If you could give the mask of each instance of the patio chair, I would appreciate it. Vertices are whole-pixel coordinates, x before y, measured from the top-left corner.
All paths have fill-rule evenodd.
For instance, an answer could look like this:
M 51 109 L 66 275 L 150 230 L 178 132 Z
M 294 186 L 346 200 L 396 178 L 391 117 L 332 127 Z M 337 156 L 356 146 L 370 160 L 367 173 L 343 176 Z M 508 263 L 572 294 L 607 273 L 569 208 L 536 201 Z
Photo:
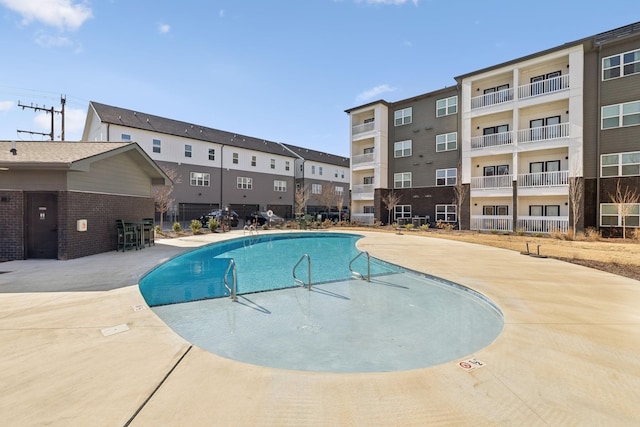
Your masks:
M 138 250 L 138 238 L 137 229 L 131 225 L 127 225 L 123 220 L 116 220 L 117 236 L 117 252 L 122 248 L 123 253 L 127 249 L 134 247 Z
M 148 243 L 149 247 L 153 244 L 155 247 L 155 241 L 154 218 L 145 218 L 142 220 L 143 224 L 142 230 L 143 236 L 143 241 L 142 239 L 143 245 Z

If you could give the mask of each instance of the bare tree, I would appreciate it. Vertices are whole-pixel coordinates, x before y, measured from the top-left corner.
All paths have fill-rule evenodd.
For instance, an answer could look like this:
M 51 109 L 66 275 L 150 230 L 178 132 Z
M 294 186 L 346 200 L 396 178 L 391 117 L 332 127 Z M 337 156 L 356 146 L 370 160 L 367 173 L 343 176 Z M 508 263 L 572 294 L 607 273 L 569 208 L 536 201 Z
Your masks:
M 181 178 L 178 174 L 177 170 L 170 166 L 165 166 L 159 165 L 165 174 L 169 177 L 172 182 L 171 186 L 161 185 L 154 185 L 152 188 L 152 194 L 154 201 L 156 211 L 160 213 L 160 228 L 163 229 L 163 221 L 164 215 L 174 203 L 174 198 L 171 197 L 174 187 L 174 185 L 180 183 Z
M 388 211 L 388 224 L 391 224 L 391 212 L 398 204 L 402 196 L 392 190 L 387 192 L 385 196 L 381 197 L 381 201 L 386 207 Z
M 311 196 L 309 191 L 308 184 L 304 186 L 297 186 L 294 198 L 295 200 L 295 215 L 301 215 L 306 213 L 306 206 Z
M 318 196 L 319 201 L 328 212 L 333 205 L 334 207 L 335 199 L 335 188 L 328 184 L 322 186 L 322 192 Z
M 640 194 L 635 190 L 626 185 L 623 189 L 619 178 L 616 184 L 616 189 L 614 193 L 609 193 L 609 196 L 612 203 L 616 205 L 618 212 L 621 216 L 622 220 L 622 225 L 623 239 L 626 239 L 626 217 L 630 215 L 634 208 L 634 204 L 640 203 Z
M 577 175 L 577 168 L 575 164 L 572 168 L 572 173 L 573 177 L 570 182 L 569 189 L 569 200 L 572 218 L 572 228 L 575 237 L 577 230 L 577 225 L 582 216 L 583 210 L 582 202 L 584 191 L 584 183 L 582 178 Z
M 462 208 L 468 192 L 468 186 L 463 185 L 461 177 L 462 173 L 462 167 L 461 162 L 458 162 L 457 171 L 456 183 L 453 189 L 454 191 L 454 203 L 456 206 L 456 212 L 458 220 L 458 228 L 461 229 L 461 218 Z

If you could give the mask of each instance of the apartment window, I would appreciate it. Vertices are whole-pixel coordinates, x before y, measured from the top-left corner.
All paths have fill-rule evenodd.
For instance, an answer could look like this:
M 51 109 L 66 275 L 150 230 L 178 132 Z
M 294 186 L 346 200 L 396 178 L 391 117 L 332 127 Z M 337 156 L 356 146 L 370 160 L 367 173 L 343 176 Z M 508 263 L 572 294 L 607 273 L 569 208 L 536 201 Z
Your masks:
M 436 152 L 441 152 L 455 150 L 457 149 L 457 132 L 452 132 L 454 133 L 442 134 L 436 136 Z
M 623 214 L 624 216 L 624 227 L 640 227 L 640 203 L 626 204 L 605 203 L 600 205 L 600 226 L 608 226 L 619 227 L 623 226 Z
M 232 163 L 234 164 L 238 164 L 239 162 L 239 157 L 238 153 L 232 153 Z
M 629 126 L 632 126 L 640 124 L 640 101 L 635 101 L 627 103 L 607 106 L 602 107 L 602 129 L 606 129 Z
M 513 99 L 511 92 L 508 91 L 509 87 L 509 84 L 504 84 L 499 86 L 490 88 L 484 89 L 483 94 L 486 95 L 494 93 L 497 95 L 492 95 L 489 97 L 484 97 L 489 99 L 485 101 L 487 105 L 509 101 Z
M 290 161 L 285 161 L 285 170 L 288 171 L 290 170 Z
M 323 168 L 324 167 L 320 166 L 318 168 L 319 175 L 322 176 L 323 174 Z
M 213 148 L 209 148 L 208 151 L 208 157 L 211 161 L 215 160 L 215 149 Z
M 457 113 L 457 100 L 458 100 L 457 96 L 453 96 L 453 97 L 442 99 L 436 101 L 436 117 L 440 117 Z
M 188 158 L 191 158 L 192 156 L 192 146 L 187 144 L 185 144 L 184 149 L 184 156 Z
M 312 184 L 312 189 L 311 187 L 312 193 L 313 194 L 321 194 L 322 192 L 322 185 L 320 184 Z
M 300 168 L 299 166 L 300 172 L 303 172 L 303 164 L 300 164 Z
M 374 147 L 368 147 L 363 149 L 363 154 L 373 154 L 374 152 Z
M 126 142 L 131 141 L 131 135 L 129 134 L 122 133 L 121 136 L 121 141 Z
M 440 204 L 442 205 L 436 204 L 436 221 L 449 222 L 457 222 L 456 205 L 448 205 Z
M 257 159 L 255 155 L 254 154 L 251 158 L 251 166 L 254 167 L 257 165 Z
M 341 174 L 341 178 L 344 179 L 345 177 L 344 171 L 342 171 Z
M 336 186 L 335 189 L 335 194 L 338 196 L 343 196 L 344 194 L 344 187 L 340 186 Z
M 601 158 L 601 177 L 622 176 L 633 176 L 640 175 L 640 152 L 631 152 L 627 153 L 622 153 L 602 155 Z
M 396 205 L 394 208 L 394 220 L 396 220 L 399 218 L 410 218 L 411 216 L 411 205 Z
M 397 158 L 403 157 L 407 157 L 412 155 L 412 142 L 411 140 L 408 140 L 404 141 L 394 142 L 394 157 Z
M 604 58 L 603 59 L 602 80 L 607 80 L 630 75 L 635 74 L 640 72 L 640 49 Z
M 237 177 L 237 189 L 242 189 L 251 190 L 252 188 L 252 178 L 246 177 Z
M 394 176 L 394 188 L 410 188 L 412 184 L 412 173 L 410 172 L 405 172 L 401 173 L 395 173 Z
M 363 213 L 368 214 L 374 214 L 375 212 L 374 206 L 370 205 L 366 205 L 368 206 L 363 206 Z
M 436 186 L 452 186 L 456 185 L 457 179 L 457 168 L 450 168 L 448 169 L 440 169 L 436 170 Z
M 368 184 L 374 184 L 374 177 L 372 176 L 370 177 L 364 177 L 363 180 L 363 184 L 367 185 Z
M 287 183 L 286 181 L 278 180 L 274 180 L 274 191 L 279 192 L 286 192 L 287 190 Z
M 508 215 L 508 206 L 506 205 L 484 205 L 483 208 L 483 215 L 488 216 L 503 216 Z
M 316 167 L 314 166 L 316 165 L 312 165 L 311 168 L 311 173 L 314 174 L 315 174 Z
M 152 149 L 153 153 L 161 153 L 161 140 L 157 139 L 153 139 L 153 147 Z
M 529 216 L 536 217 L 544 217 L 542 216 L 551 217 L 556 217 L 560 216 L 560 205 L 529 205 Z
M 202 186 L 209 187 L 210 185 L 210 173 L 190 172 L 190 185 L 193 186 Z
M 270 159 L 270 167 L 271 169 L 275 169 L 276 167 L 276 160 L 274 159 Z
M 336 169 L 334 173 L 334 177 L 337 178 L 338 176 L 338 170 Z
M 412 109 L 411 107 L 395 111 L 394 114 L 394 122 L 395 126 L 400 126 L 412 123 Z
M 483 171 L 483 176 L 486 177 L 498 175 L 508 175 L 509 173 L 509 165 L 498 165 L 496 166 L 484 166 Z

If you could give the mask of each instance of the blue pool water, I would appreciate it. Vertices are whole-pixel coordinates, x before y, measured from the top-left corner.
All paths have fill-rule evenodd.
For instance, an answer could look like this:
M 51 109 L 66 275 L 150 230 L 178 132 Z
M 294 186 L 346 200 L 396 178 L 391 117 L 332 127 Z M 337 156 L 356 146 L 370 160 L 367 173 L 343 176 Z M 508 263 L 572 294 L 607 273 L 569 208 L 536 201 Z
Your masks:
M 353 279 L 348 267 L 351 260 L 359 253 L 354 244 L 362 236 L 334 233 L 289 233 L 237 239 L 194 250 L 176 258 L 150 272 L 139 284 L 146 300 L 159 317 L 186 340 L 217 355 L 247 363 L 277 368 L 324 372 L 383 372 L 422 368 L 466 357 L 491 343 L 503 329 L 503 318 L 499 309 L 485 297 L 467 288 L 443 280 L 414 272 L 371 258 L 372 281 Z M 239 296 L 236 303 L 220 296 L 229 295 L 215 275 L 225 273 L 230 257 L 237 263 Z M 312 290 L 297 285 L 292 278 L 292 268 L 305 252 L 312 259 Z M 366 257 L 360 256 L 354 264 L 354 270 L 366 273 Z M 306 264 L 301 263 L 296 275 L 307 281 Z M 269 289 L 279 289 L 272 292 L 261 292 Z

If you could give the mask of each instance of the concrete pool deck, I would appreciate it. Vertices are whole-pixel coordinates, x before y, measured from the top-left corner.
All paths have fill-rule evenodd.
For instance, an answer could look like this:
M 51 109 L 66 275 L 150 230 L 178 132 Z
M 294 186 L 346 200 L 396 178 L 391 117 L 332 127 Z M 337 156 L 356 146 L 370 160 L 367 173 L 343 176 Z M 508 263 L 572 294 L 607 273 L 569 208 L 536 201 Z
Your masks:
M 151 426 L 250 425 L 580 425 L 638 425 L 640 421 L 640 282 L 552 259 L 535 258 L 500 249 L 406 234 L 363 232 L 358 247 L 376 257 L 474 288 L 494 301 L 504 313 L 504 330 L 492 344 L 462 359 L 477 358 L 486 365 L 467 372 L 455 361 L 427 368 L 392 373 L 342 374 L 304 372 L 261 367 L 226 359 L 192 346 L 166 326 L 146 305 L 136 286 L 138 279 L 157 264 L 192 247 L 242 235 L 242 231 L 157 241 L 156 246 L 124 254 L 113 252 L 67 261 L 29 260 L 0 263 L 0 418 L 3 426 L 58 425 L 62 426 L 113 425 Z

